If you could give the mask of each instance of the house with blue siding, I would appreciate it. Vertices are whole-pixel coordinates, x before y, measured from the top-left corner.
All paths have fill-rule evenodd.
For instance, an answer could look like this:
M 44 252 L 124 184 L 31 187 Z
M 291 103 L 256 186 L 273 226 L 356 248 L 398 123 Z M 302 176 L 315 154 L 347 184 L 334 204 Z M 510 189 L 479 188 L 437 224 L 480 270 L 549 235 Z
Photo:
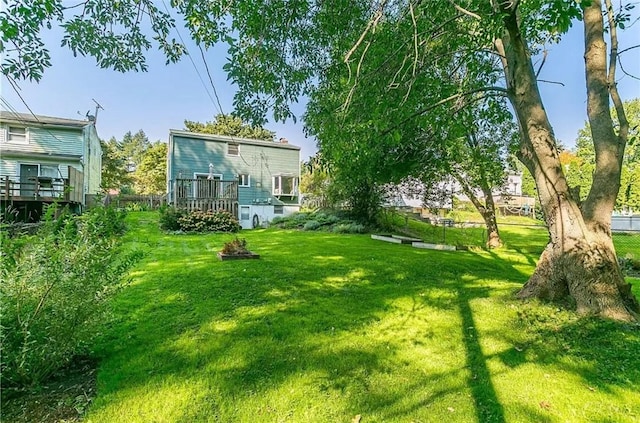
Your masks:
M 179 130 L 170 130 L 167 163 L 167 183 L 168 201 L 176 207 L 192 210 L 226 210 L 237 216 L 243 228 L 257 227 L 277 216 L 286 216 L 299 210 L 300 206 L 299 184 L 300 172 L 300 147 L 290 144 L 284 139 L 275 142 L 218 135 L 196 133 Z
M 15 210 L 21 210 L 35 219 L 41 214 L 43 205 L 54 202 L 68 204 L 79 210 L 86 205 L 88 198 L 100 193 L 102 158 L 102 151 L 95 124 L 95 119 L 83 120 L 69 119 L 5 111 L 0 111 L 0 198 L 3 208 L 10 206 Z

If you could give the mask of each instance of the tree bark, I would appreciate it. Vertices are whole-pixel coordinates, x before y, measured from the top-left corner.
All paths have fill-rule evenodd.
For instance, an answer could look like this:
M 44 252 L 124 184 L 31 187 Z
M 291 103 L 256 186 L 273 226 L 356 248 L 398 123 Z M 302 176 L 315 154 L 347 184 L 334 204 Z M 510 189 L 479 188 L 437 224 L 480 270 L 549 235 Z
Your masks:
M 534 70 L 526 43 L 522 36 L 515 10 L 505 9 L 505 35 L 495 43 L 502 55 L 510 100 L 515 110 L 521 131 L 519 158 L 531 172 L 535 180 L 541 205 L 549 232 L 550 239 L 533 274 L 518 294 L 520 298 L 539 298 L 573 303 L 579 313 L 596 315 L 626 321 L 637 319 L 640 308 L 619 268 L 610 230 L 610 218 L 619 185 L 621 160 L 615 160 L 621 149 L 611 139 L 613 125 L 604 115 L 609 113 L 606 88 L 601 85 L 601 51 L 607 47 L 602 40 L 601 1 L 594 0 L 585 12 L 585 41 L 588 49 L 585 54 L 590 121 L 594 115 L 598 133 L 593 138 L 601 157 L 596 161 L 601 168 L 594 176 L 594 185 L 587 200 L 584 213 L 572 196 L 559 160 L 556 140 L 541 99 Z M 595 15 L 600 15 L 600 24 L 596 20 Z M 604 78 L 606 83 L 606 54 Z
M 486 179 L 481 182 L 481 190 L 483 191 L 484 199 L 484 205 L 475 194 L 472 188 L 467 183 L 464 177 L 458 173 L 454 173 L 455 178 L 461 186 L 463 191 L 481 215 L 484 221 L 487 232 L 487 238 L 486 245 L 489 249 L 501 247 L 503 244 L 500 236 L 496 217 L 495 204 L 493 200 L 493 195 L 490 188 L 486 182 Z

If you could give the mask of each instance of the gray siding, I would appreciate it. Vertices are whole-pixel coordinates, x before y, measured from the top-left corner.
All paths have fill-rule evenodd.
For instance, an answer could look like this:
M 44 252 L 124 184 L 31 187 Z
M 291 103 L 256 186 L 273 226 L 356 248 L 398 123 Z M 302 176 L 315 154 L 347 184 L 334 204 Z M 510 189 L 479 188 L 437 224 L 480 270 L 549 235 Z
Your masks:
M 300 174 L 299 167 L 300 159 L 299 150 L 279 147 L 275 142 L 273 147 L 266 145 L 239 144 L 239 156 L 227 155 L 227 142 L 207 139 L 196 139 L 177 135 L 173 135 L 172 151 L 169 151 L 169 160 L 171 164 L 168 174 L 168 180 L 174 180 L 181 174 L 183 178 L 193 178 L 195 173 L 209 174 L 209 163 L 213 164 L 213 173 L 222 175 L 223 180 L 236 180 L 239 174 L 250 174 L 250 187 L 239 187 L 239 205 L 247 205 L 259 203 L 265 203 L 270 200 L 273 204 L 298 203 L 298 197 L 284 199 L 280 201 L 272 195 L 272 180 L 273 176 L 285 174 L 293 176 L 299 179 Z

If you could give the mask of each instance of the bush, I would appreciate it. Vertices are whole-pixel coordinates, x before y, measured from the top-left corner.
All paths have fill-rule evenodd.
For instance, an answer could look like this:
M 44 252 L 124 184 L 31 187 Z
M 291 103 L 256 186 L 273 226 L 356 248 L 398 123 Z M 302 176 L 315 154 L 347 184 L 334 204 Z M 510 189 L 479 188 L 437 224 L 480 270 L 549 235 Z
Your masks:
M 356 223 L 344 223 L 333 226 L 333 233 L 365 233 L 366 229 L 363 225 Z
M 240 229 L 240 225 L 237 219 L 231 214 L 225 211 L 195 211 L 179 217 L 177 220 L 180 229 L 186 232 L 238 232 Z
M 312 231 L 316 230 L 321 227 L 321 223 L 315 220 L 309 220 L 304 224 L 303 229 L 308 231 Z
M 119 212 L 96 207 L 80 217 L 64 212 L 55 220 L 47 219 L 36 234 L 8 238 L 3 234 L 3 249 L 0 258 L 0 310 L 2 317 L 0 324 L 0 338 L 2 349 L 0 368 L 0 382 L 3 389 L 36 385 L 65 365 L 76 355 L 84 353 L 104 322 L 108 311 L 108 300 L 124 285 L 123 278 L 129 267 L 139 257 L 139 253 L 120 251 L 117 235 L 123 228 Z
M 183 210 L 168 206 L 164 206 L 159 209 L 160 216 L 159 217 L 159 224 L 161 229 L 169 231 L 177 231 L 181 229 L 179 224 L 178 219 L 182 217 L 186 214 Z

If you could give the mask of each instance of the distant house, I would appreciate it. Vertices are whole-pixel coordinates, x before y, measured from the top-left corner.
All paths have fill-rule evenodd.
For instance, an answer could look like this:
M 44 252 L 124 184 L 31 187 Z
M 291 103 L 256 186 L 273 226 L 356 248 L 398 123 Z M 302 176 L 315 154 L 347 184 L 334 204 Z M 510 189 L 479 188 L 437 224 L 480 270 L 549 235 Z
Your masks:
M 421 183 L 415 181 L 407 186 L 412 187 L 410 195 L 407 189 L 401 190 L 402 194 L 398 194 L 391 199 L 386 206 L 390 207 L 409 209 L 424 216 L 431 216 L 431 210 L 438 210 L 447 211 L 452 210 L 454 197 L 463 202 L 470 202 L 469 197 L 463 193 L 460 184 L 452 180 L 440 182 L 433 196 L 426 201 L 424 189 Z M 522 174 L 513 172 L 508 174 L 503 187 L 493 189 L 493 197 L 495 205 L 503 215 L 522 215 L 535 217 L 535 198 L 522 194 Z M 480 199 L 484 198 L 482 191 L 476 190 L 475 195 Z
M 43 205 L 56 201 L 68 205 L 77 210 L 81 210 L 89 197 L 98 193 L 100 189 L 101 179 L 102 152 L 95 125 L 95 120 L 79 120 L 0 111 L 0 199 L 3 211 L 9 206 L 31 220 L 37 220 L 42 212 Z
M 300 147 L 289 144 L 284 138 L 277 142 L 189 132 L 171 129 L 169 138 L 167 164 L 167 183 L 168 201 L 174 206 L 191 210 L 226 210 L 237 216 L 243 228 L 257 227 L 277 216 L 286 216 L 300 209 L 299 183 L 300 173 Z

